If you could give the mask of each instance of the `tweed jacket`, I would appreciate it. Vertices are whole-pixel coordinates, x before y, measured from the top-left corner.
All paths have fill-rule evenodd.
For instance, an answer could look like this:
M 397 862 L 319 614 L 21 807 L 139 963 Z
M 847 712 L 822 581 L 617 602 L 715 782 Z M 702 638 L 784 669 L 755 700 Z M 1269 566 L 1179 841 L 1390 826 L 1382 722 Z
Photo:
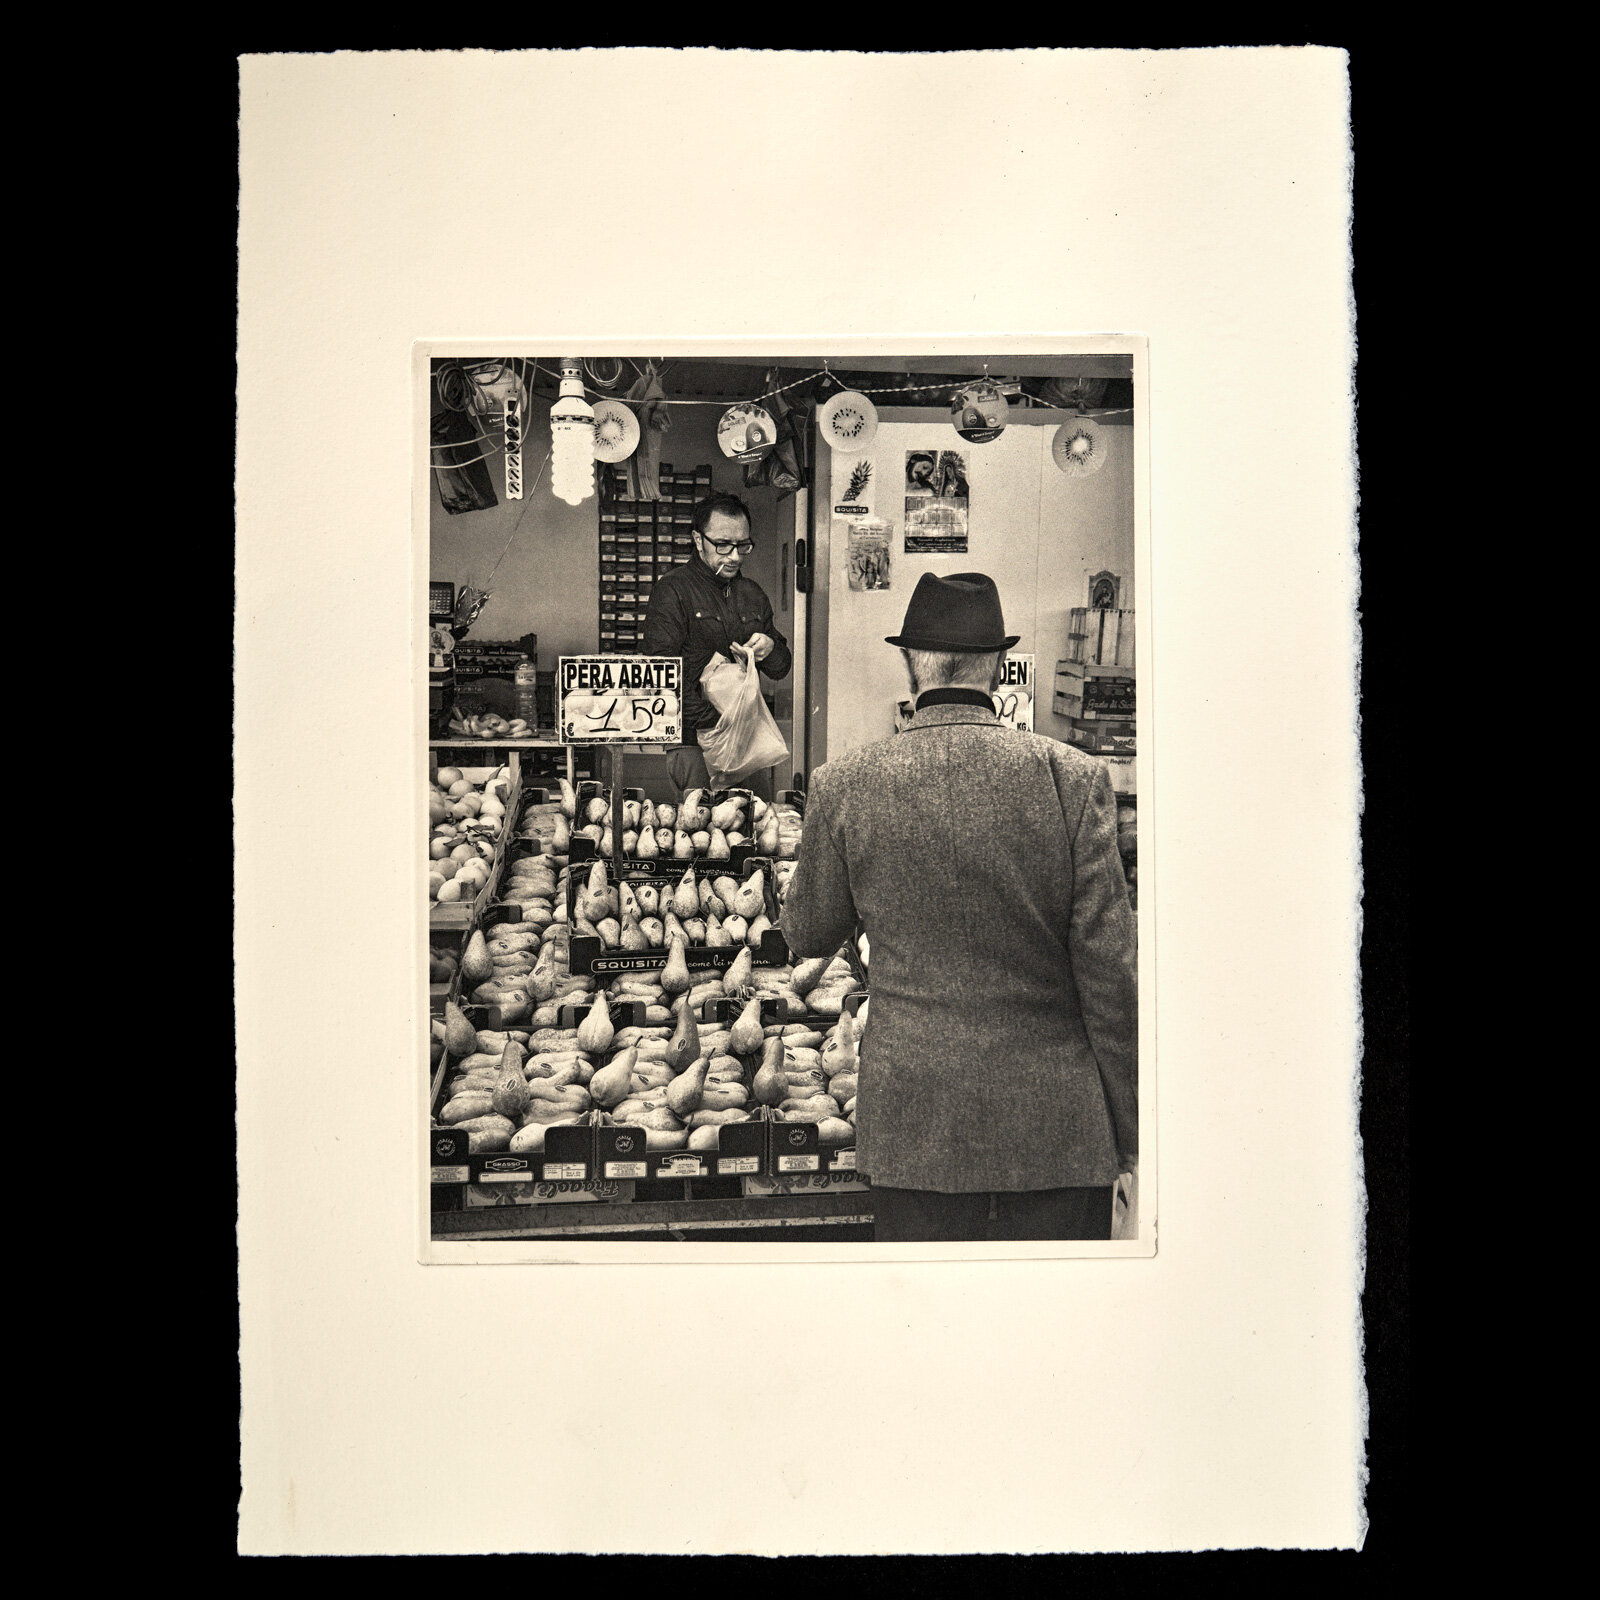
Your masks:
M 906 730 L 815 769 L 805 813 L 800 853 L 781 917 L 782 930 L 796 955 L 830 955 L 861 926 L 870 941 L 870 1006 L 859 1045 L 858 1164 L 879 1185 L 950 1192 L 1005 1191 L 1108 1185 L 1138 1148 L 1135 926 L 1116 845 L 1115 796 L 1105 764 L 1057 740 L 1009 729 L 990 710 L 970 704 L 920 708 Z

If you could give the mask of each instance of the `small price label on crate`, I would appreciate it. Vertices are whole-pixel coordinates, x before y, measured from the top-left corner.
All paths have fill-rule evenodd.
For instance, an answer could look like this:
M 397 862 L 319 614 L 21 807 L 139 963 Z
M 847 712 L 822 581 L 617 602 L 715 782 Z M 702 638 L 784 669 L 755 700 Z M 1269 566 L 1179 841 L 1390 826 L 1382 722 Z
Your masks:
M 542 1177 L 546 1182 L 566 1181 L 583 1181 L 587 1179 L 587 1163 L 547 1162 L 542 1165 Z
M 603 1176 L 609 1180 L 641 1179 L 647 1176 L 648 1163 L 644 1161 L 606 1161 L 603 1165 Z
M 819 1169 L 819 1156 L 814 1152 L 809 1154 L 797 1155 L 778 1155 L 777 1160 L 777 1168 L 780 1173 L 815 1172 Z
M 435 1184 L 463 1184 L 469 1182 L 469 1169 L 466 1165 L 456 1166 L 444 1166 L 436 1165 L 431 1168 L 431 1181 Z
M 857 1150 L 853 1147 L 834 1151 L 829 1166 L 829 1171 L 854 1171 L 857 1167 Z
M 719 1157 L 717 1161 L 717 1172 L 722 1175 L 752 1175 L 760 1173 L 761 1157 L 754 1155 L 747 1156 Z
M 658 1170 L 658 1175 L 664 1177 L 700 1177 L 707 1176 L 707 1169 L 698 1156 L 681 1156 L 663 1160 Z

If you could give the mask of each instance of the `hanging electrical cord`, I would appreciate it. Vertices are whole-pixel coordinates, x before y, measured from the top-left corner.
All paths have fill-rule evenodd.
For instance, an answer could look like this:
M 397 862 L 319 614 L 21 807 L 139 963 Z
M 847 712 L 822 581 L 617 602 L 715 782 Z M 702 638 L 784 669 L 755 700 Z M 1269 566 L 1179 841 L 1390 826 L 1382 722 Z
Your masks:
M 674 398 L 656 399 L 653 404 L 671 406 L 712 406 L 725 408 L 732 403 L 758 404 L 826 377 L 837 379 L 837 375 L 826 367 L 738 403 L 727 399 Z M 438 381 L 442 400 L 453 409 L 466 411 L 477 419 L 472 405 L 458 403 L 466 383 L 475 381 L 459 364 L 451 363 L 441 370 Z M 963 386 L 947 379 L 939 383 L 916 385 L 908 382 L 892 386 L 864 388 L 857 391 L 868 396 L 938 393 Z M 1033 405 L 1078 415 L 1111 416 L 1131 414 L 1133 408 L 1097 409 L 1061 404 L 1028 393 L 1025 398 Z M 597 398 L 607 398 L 609 389 L 620 381 L 622 363 L 618 360 L 618 377 L 608 386 L 584 385 L 585 392 Z M 532 382 L 540 370 L 536 359 L 532 364 L 532 375 L 525 379 L 518 373 L 526 394 L 533 395 Z M 479 367 L 494 366 L 498 377 L 506 363 L 480 363 Z M 646 374 L 631 357 L 627 361 L 641 377 Z M 589 361 L 584 360 L 584 370 L 595 377 Z M 455 386 L 446 394 L 447 374 Z M 656 369 L 658 379 L 665 373 L 665 367 Z M 974 374 L 968 381 L 980 381 Z
M 547 452 L 533 481 L 526 491 L 524 508 L 513 527 L 507 541 L 489 574 L 481 591 L 487 596 L 495 574 L 511 546 L 522 523 L 533 503 L 533 496 L 551 459 L 552 451 Z
M 599 390 L 609 392 L 615 390 L 623 375 L 623 364 L 619 358 L 597 358 L 593 361 L 586 358 L 583 362 L 583 370 Z M 596 369 L 596 362 L 602 363 L 608 360 L 615 369 L 609 377 L 603 377 Z

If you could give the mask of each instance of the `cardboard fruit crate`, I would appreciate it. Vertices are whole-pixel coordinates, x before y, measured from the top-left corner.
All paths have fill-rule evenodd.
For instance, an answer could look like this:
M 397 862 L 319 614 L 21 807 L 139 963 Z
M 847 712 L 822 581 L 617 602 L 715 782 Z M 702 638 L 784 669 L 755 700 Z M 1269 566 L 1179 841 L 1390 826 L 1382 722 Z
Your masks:
M 663 867 L 647 862 L 622 864 L 623 881 L 635 889 L 646 883 L 659 888 L 674 888 L 691 867 L 697 884 L 723 875 L 747 877 L 754 871 L 762 872 L 763 912 L 771 923 L 777 923 L 778 909 L 773 882 L 774 863 L 770 858 L 753 856 L 745 863 L 742 875 L 732 871 L 730 862 L 703 858 L 673 862 Z M 609 950 L 598 937 L 573 933 L 569 944 L 570 968 L 574 974 L 609 979 L 625 973 L 648 973 L 663 969 L 670 953 L 665 945 L 641 951 Z M 726 970 L 746 947 L 757 965 L 780 966 L 789 964 L 789 949 L 777 926 L 765 931 L 758 946 L 688 944 L 684 951 L 686 965 L 693 970 Z M 584 876 L 580 862 L 574 856 L 568 878 L 568 926 L 574 925 L 577 893 Z M 608 880 L 614 870 L 608 862 Z

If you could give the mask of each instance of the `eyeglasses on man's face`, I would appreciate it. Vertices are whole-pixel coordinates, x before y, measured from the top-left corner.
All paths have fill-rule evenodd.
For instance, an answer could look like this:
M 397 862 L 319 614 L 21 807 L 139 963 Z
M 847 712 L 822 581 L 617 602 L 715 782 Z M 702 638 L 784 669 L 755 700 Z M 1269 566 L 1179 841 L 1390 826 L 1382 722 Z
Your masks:
M 702 534 L 703 541 L 720 556 L 725 556 L 736 550 L 741 556 L 749 553 L 753 548 L 753 542 L 747 539 L 734 541 L 719 540 Z

